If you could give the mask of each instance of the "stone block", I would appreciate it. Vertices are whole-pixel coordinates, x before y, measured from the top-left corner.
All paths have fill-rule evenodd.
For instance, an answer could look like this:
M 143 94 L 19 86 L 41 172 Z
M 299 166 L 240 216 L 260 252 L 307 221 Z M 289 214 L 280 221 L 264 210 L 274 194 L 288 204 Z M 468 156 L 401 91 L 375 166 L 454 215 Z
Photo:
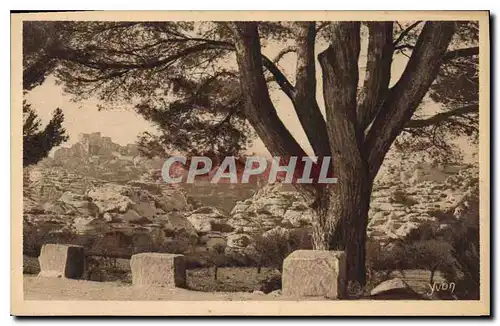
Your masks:
M 186 287 L 186 267 L 185 260 L 183 255 L 175 254 L 151 253 L 140 253 L 132 256 L 130 262 L 132 274 L 132 282 L 134 286 L 157 286 L 169 288 L 182 287 Z
M 340 299 L 345 298 L 346 290 L 346 262 L 345 253 L 341 251 L 313 250 L 297 250 L 292 253 L 285 259 L 283 264 L 282 285 L 284 295 L 295 297 L 305 297 L 309 296 L 320 297 L 324 297 L 330 299 Z
M 46 244 L 42 246 L 39 258 L 40 270 L 39 276 L 46 277 L 82 278 L 84 272 L 85 260 L 84 249 L 82 246 L 62 244 Z

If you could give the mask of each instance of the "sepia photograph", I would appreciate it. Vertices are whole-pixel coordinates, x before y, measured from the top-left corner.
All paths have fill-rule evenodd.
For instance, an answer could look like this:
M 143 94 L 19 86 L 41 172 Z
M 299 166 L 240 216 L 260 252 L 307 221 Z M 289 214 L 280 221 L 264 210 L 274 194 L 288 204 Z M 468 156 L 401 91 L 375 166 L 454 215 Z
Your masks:
M 490 315 L 490 77 L 489 11 L 311 12 L 131 12 L 88 12 L 11 13 L 12 45 L 11 123 L 12 127 L 11 314 L 20 315 Z

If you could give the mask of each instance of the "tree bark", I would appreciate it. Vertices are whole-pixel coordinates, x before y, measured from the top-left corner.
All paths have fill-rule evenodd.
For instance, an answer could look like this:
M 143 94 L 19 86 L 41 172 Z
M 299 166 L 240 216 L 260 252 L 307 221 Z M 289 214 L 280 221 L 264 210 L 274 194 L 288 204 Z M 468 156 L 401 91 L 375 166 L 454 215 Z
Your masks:
M 300 158 L 306 156 L 305 152 L 288 130 L 278 116 L 270 97 L 263 71 L 263 65 L 260 41 L 258 31 L 257 23 L 253 22 L 236 22 L 231 24 L 235 40 L 237 64 L 239 69 L 240 85 L 245 98 L 245 106 L 244 111 L 246 117 L 255 130 L 258 135 L 272 155 L 284 157 L 296 156 Z M 295 184 L 309 201 L 316 198 L 317 190 L 315 186 L 310 184 Z
M 386 96 L 390 79 L 393 50 L 393 22 L 368 22 L 369 34 L 369 38 L 367 58 L 367 64 L 363 89 L 360 95 L 359 104 L 357 110 L 357 118 L 359 127 L 363 132 L 375 117 Z
M 325 101 L 328 134 L 330 139 L 332 158 L 338 183 L 330 189 L 331 195 L 338 196 L 337 218 L 341 222 L 336 225 L 336 231 L 330 239 L 329 249 L 342 249 L 346 252 L 347 264 L 347 275 L 348 281 L 356 282 L 362 286 L 366 284 L 365 251 L 366 225 L 373 179 L 369 177 L 367 164 L 363 152 L 363 144 L 364 134 L 357 121 L 357 105 L 358 61 L 360 46 L 359 23 L 353 22 L 335 23 L 332 27 L 332 45 L 318 56 L 323 73 L 323 94 Z
M 316 68 L 314 47 L 315 47 L 316 30 L 314 22 L 296 22 L 297 29 L 296 44 L 297 60 L 295 89 L 293 101 L 294 107 L 302 127 L 316 156 L 321 157 L 326 156 L 330 156 L 330 147 L 327 132 L 326 122 L 321 112 L 316 99 Z
M 315 203 L 314 209 L 316 214 L 315 219 L 312 224 L 312 232 L 313 248 L 317 250 L 330 250 L 330 244 L 333 236 L 339 223 L 340 216 L 338 210 L 338 199 L 333 189 L 324 188 L 322 191 L 318 193 L 318 197 Z
M 407 65 L 401 77 L 389 92 L 385 101 L 366 136 L 365 147 L 369 149 L 368 158 L 371 178 L 375 178 L 387 152 L 396 138 L 401 132 L 412 116 L 434 80 L 445 57 L 446 51 L 454 32 L 455 22 L 438 22 L 432 21 L 425 24 Z
M 326 191 L 323 195 L 326 199 L 320 201 L 318 206 L 315 211 L 318 220 L 313 222 L 313 245 L 316 250 L 340 250 L 345 251 L 347 260 L 347 269 L 348 281 L 356 282 L 363 287 L 366 283 L 365 250 L 366 236 L 366 232 L 371 194 L 373 184 L 371 179 L 367 177 L 369 171 L 365 168 L 365 177 L 355 178 L 348 180 L 344 180 L 342 186 L 336 185 Z
M 368 216 L 372 187 L 372 183 L 366 169 L 364 177 L 351 179 L 344 187 L 348 190 L 343 190 L 340 194 L 339 203 L 339 211 L 343 219 L 343 226 L 342 224 L 344 248 L 347 258 L 347 269 L 348 281 L 352 281 L 357 283 L 363 287 L 366 283 L 365 249 L 366 239 L 366 232 L 368 220 Z

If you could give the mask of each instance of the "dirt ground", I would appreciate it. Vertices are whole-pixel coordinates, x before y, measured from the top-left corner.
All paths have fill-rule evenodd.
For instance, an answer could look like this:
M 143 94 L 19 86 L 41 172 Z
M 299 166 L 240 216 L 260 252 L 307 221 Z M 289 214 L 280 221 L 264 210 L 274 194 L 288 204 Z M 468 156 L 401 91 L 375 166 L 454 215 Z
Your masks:
M 204 292 L 182 289 L 169 289 L 153 287 L 149 288 L 135 288 L 129 284 L 118 282 L 95 282 L 83 280 L 74 280 L 58 278 L 46 278 L 30 275 L 24 275 L 24 296 L 25 300 L 107 300 L 136 301 L 157 300 L 161 301 L 172 300 L 180 301 L 187 300 L 211 300 L 230 301 L 253 300 L 292 300 L 286 296 L 269 294 L 260 294 L 248 292 Z M 308 298 L 308 300 L 314 300 L 314 298 Z M 322 298 L 317 298 L 317 300 L 322 300 Z
M 213 278 L 213 269 L 200 269 L 187 271 L 188 289 L 169 289 L 153 287 L 149 288 L 135 288 L 128 282 L 120 281 L 98 282 L 86 280 L 76 280 L 57 278 L 47 278 L 24 274 L 24 294 L 26 300 L 156 300 L 218 300 L 229 301 L 252 300 L 294 300 L 282 295 L 253 293 L 253 290 L 258 289 L 259 281 L 272 274 L 272 270 L 263 268 L 261 273 L 257 273 L 256 268 L 237 268 L 220 268 L 217 282 Z M 416 291 L 421 294 L 429 292 L 428 283 L 430 272 L 418 270 L 407 270 L 403 275 L 395 272 L 391 277 L 401 277 Z M 436 275 L 436 281 L 442 281 L 441 275 Z M 315 299 L 308 296 L 309 301 Z M 316 300 L 324 300 L 322 297 Z

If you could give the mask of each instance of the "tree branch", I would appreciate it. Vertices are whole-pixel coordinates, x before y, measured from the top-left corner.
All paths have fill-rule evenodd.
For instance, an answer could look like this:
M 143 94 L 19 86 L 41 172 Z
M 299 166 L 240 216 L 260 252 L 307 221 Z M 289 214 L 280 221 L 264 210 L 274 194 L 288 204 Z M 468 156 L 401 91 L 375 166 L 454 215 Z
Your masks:
M 471 47 L 467 48 L 464 48 L 450 51 L 445 54 L 444 60 L 447 61 L 455 59 L 455 58 L 472 56 L 480 54 L 479 53 L 479 47 Z
M 246 117 L 272 155 L 284 157 L 295 156 L 301 157 L 306 156 L 305 152 L 293 137 L 278 116 L 271 100 L 263 72 L 263 61 L 257 23 L 253 22 L 235 22 L 231 24 L 235 40 L 236 55 L 239 71 L 240 84 L 245 102 L 244 112 Z M 310 199 L 314 199 L 316 191 L 312 185 L 300 184 L 304 194 Z
M 387 152 L 396 138 L 410 119 L 435 78 L 443 61 L 448 46 L 454 33 L 455 26 L 454 22 L 439 22 L 431 21 L 426 23 L 418 39 L 409 61 L 401 77 L 391 90 L 368 133 L 364 146 L 369 150 L 368 159 L 370 177 L 374 178 L 380 167 Z
M 417 27 L 422 21 L 418 21 L 414 23 L 401 32 L 397 39 L 393 42 L 394 47 L 395 47 L 408 35 L 410 31 Z
M 293 53 L 297 51 L 296 46 L 287 46 L 280 51 L 272 61 L 273 63 L 277 64 L 283 57 L 284 56 L 289 53 Z
M 314 22 L 301 22 L 296 24 L 298 29 L 296 40 L 297 63 L 296 68 L 296 76 L 294 106 L 296 113 L 312 148 L 317 156 L 330 156 L 331 151 L 327 132 L 326 123 L 321 112 L 316 99 L 316 78 L 315 55 L 314 49 L 316 34 Z
M 390 79 L 391 67 L 393 52 L 392 32 L 393 26 L 393 22 L 368 22 L 369 34 L 369 40 L 367 58 L 367 64 L 366 73 L 357 111 L 357 119 L 360 130 L 364 132 L 366 128 L 373 120 L 384 100 L 387 93 Z
M 274 81 L 278 84 L 284 93 L 293 101 L 294 93 L 294 88 L 287 78 L 281 71 L 267 56 L 263 55 L 262 56 L 262 62 L 264 66 L 273 76 Z
M 75 62 L 85 66 L 91 69 L 101 71 L 107 69 L 127 69 L 131 70 L 136 69 L 150 69 L 160 67 L 186 56 L 196 53 L 212 49 L 222 49 L 224 44 L 215 44 L 212 42 L 205 42 L 184 49 L 176 53 L 159 60 L 151 60 L 137 63 L 127 62 L 121 62 L 117 61 L 115 62 L 93 61 L 89 59 L 89 55 L 76 50 L 70 50 L 68 49 L 57 51 L 56 58 L 69 61 Z M 226 49 L 229 49 L 226 44 Z
M 318 33 L 323 29 L 326 27 L 327 27 L 332 23 L 330 22 L 321 22 L 317 25 L 316 29 L 316 33 Z
M 144 62 L 135 63 L 129 62 L 119 62 L 93 61 L 89 59 L 89 56 L 80 51 L 68 49 L 58 49 L 55 53 L 54 57 L 61 60 L 65 60 L 77 63 L 96 71 L 103 71 L 109 69 L 113 69 L 120 70 L 120 72 L 114 72 L 107 75 L 103 75 L 98 77 L 85 79 L 81 77 L 80 81 L 87 82 L 94 82 L 114 78 L 123 74 L 123 70 L 146 69 L 151 69 L 168 66 L 170 64 L 183 57 L 200 52 L 213 49 L 223 49 L 233 51 L 235 50 L 235 46 L 232 42 L 214 40 L 199 38 L 192 38 L 184 37 L 179 39 L 175 39 L 176 42 L 186 42 L 190 41 L 203 42 L 182 50 L 162 59 L 157 59 Z M 278 84 L 284 93 L 291 99 L 293 98 L 294 87 L 276 65 L 275 63 L 262 54 L 262 59 L 264 67 L 272 74 L 274 79 Z M 123 54 L 135 55 L 135 48 L 129 52 L 123 51 Z M 288 52 L 292 51 L 289 48 Z
M 323 52 L 318 57 L 322 69 L 323 81 L 323 94 L 325 102 L 327 127 L 335 171 L 339 179 L 338 184 L 341 190 L 343 185 L 347 185 L 352 178 L 362 178 L 364 169 L 361 154 L 362 136 L 357 128 L 356 103 L 358 79 L 358 62 L 360 47 L 360 24 L 356 22 L 340 22 L 332 25 L 332 44 Z
M 453 117 L 462 116 L 471 113 L 478 112 L 478 104 L 472 104 L 458 108 L 448 111 L 435 114 L 435 115 L 425 119 L 417 119 L 411 120 L 405 124 L 405 129 L 412 129 L 421 128 L 438 124 L 448 120 Z

